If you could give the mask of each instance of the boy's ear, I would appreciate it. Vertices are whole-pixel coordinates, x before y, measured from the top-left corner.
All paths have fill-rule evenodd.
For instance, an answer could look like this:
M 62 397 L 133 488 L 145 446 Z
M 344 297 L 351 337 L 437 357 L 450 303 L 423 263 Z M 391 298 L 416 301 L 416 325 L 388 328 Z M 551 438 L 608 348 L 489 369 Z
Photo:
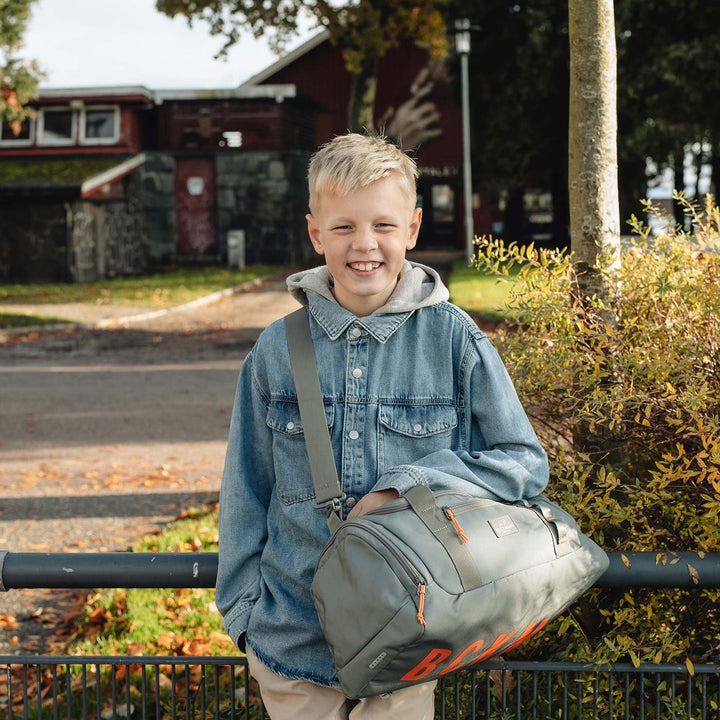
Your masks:
M 413 211 L 409 228 L 409 236 L 406 245 L 406 249 L 409 250 L 415 247 L 422 221 L 422 208 L 417 207 Z
M 322 256 L 324 253 L 324 248 L 322 243 L 320 229 L 316 220 L 312 214 L 307 214 L 306 218 L 308 229 L 308 233 L 313 246 L 316 252 Z

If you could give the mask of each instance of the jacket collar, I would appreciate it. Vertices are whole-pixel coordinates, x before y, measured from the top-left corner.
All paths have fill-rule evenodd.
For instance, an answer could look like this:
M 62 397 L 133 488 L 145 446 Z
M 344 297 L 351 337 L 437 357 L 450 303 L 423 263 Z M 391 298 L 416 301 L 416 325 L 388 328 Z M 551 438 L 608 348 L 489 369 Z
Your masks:
M 378 341 L 384 343 L 417 309 L 430 306 L 447 300 L 449 293 L 437 272 L 432 268 L 406 260 L 397 286 L 385 305 L 369 316 L 357 317 L 339 305 L 334 297 L 332 289 L 333 280 L 326 265 L 295 273 L 287 278 L 288 289 L 298 301 L 309 307 L 311 314 L 332 340 L 336 339 L 352 325 L 362 328 Z
M 336 340 L 352 326 L 361 328 L 380 343 L 385 343 L 399 327 L 403 325 L 411 315 L 413 311 L 401 313 L 383 314 L 374 314 L 362 317 L 357 317 L 334 301 L 310 291 L 307 295 L 307 302 L 310 313 L 331 340 Z

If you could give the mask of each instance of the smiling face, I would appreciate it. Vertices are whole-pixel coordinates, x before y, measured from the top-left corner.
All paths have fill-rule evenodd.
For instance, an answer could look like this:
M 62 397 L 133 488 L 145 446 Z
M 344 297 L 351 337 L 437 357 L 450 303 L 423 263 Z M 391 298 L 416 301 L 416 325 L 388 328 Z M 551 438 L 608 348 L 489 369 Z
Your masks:
M 396 287 L 407 251 L 415 246 L 423 212 L 419 208 L 411 209 L 408 197 L 395 177 L 391 175 L 343 196 L 322 194 L 314 215 L 307 215 L 308 231 L 315 250 L 324 257 L 328 268 L 334 279 L 334 295 L 339 304 L 359 317 L 369 315 L 386 303 Z

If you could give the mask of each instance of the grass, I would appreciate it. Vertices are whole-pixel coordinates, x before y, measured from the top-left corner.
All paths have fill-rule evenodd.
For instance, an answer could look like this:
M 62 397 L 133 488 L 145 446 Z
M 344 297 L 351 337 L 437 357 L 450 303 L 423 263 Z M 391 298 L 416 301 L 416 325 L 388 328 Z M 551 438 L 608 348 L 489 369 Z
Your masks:
M 214 589 L 198 588 L 176 589 L 105 589 L 91 594 L 86 604 L 84 617 L 79 620 L 69 650 L 70 654 L 135 655 L 237 655 L 237 650 L 223 630 L 221 618 L 214 605 Z M 216 508 L 190 509 L 158 535 L 147 536 L 133 545 L 132 550 L 136 552 L 217 552 L 218 546 L 217 512 Z
M 505 310 L 513 282 L 512 275 L 508 278 L 484 274 L 473 267 L 468 267 L 465 259 L 455 261 L 449 282 L 450 300 L 470 314 L 497 320 L 505 319 Z
M 41 316 L 22 313 L 4 313 L 0 307 L 0 329 L 4 329 L 33 326 L 61 324 L 62 323 L 72 323 L 73 321 L 68 319 L 51 316 Z
M 0 285 L 0 313 L 4 304 L 40 304 L 89 303 L 101 305 L 118 305 L 155 308 L 171 307 L 194 300 L 216 291 L 241 284 L 262 276 L 281 271 L 281 266 L 256 265 L 242 270 L 232 270 L 221 267 L 201 267 L 174 269 L 149 275 L 120 278 L 89 283 L 21 284 Z

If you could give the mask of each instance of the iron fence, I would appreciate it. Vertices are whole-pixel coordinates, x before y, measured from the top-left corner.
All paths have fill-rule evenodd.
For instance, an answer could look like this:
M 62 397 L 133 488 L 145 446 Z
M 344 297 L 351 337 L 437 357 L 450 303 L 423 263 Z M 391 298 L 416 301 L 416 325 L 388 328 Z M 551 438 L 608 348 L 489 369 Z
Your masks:
M 145 720 L 263 720 L 267 715 L 243 657 L 124 657 L 0 656 L 0 716 L 12 720 L 60 720 L 114 720 L 135 718 Z M 549 720 L 587 720 L 600 718 L 634 720 L 688 719 L 709 720 L 720 715 L 720 665 L 696 665 L 692 676 L 683 665 L 628 665 L 597 666 L 588 664 L 487 661 L 441 681 L 436 694 L 436 720 Z
M 15 656 L 0 656 L 0 720 L 115 720 L 122 719 L 261 720 L 267 716 L 244 657 L 187 657 Z M 691 672 L 685 665 L 665 664 L 634 666 L 630 664 L 598 665 L 573 663 L 484 661 L 439 682 L 436 698 L 436 720 L 574 720 L 606 718 L 610 720 L 720 719 L 720 665 L 695 665 Z M 15 588 L 214 587 L 218 556 L 213 553 L 0 553 L 0 591 Z M 611 553 L 609 569 L 597 583 L 597 587 L 676 587 L 687 588 L 720 587 L 720 553 Z

